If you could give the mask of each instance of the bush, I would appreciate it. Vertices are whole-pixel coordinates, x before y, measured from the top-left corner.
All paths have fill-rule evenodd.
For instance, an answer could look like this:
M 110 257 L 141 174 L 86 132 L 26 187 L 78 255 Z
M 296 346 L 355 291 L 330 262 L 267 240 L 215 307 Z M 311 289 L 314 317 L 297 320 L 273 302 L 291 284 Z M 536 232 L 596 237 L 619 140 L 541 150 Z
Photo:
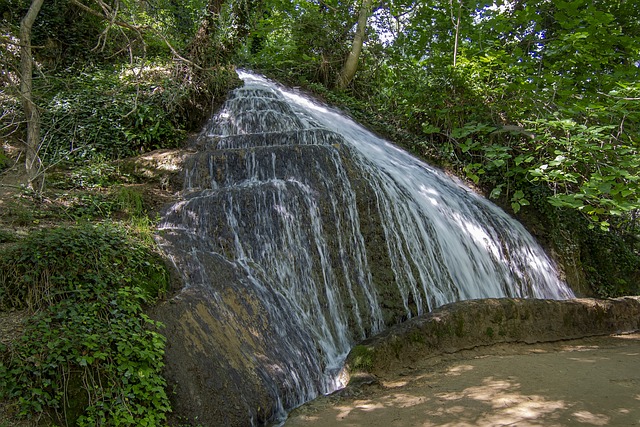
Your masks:
M 69 228 L 59 228 L 35 232 L 0 252 L 0 307 L 7 309 L 29 309 L 38 311 L 27 321 L 23 336 L 9 349 L 0 349 L 0 398 L 10 399 L 18 415 L 24 417 L 40 417 L 46 414 L 62 424 L 93 425 L 158 425 L 164 421 L 170 408 L 161 371 L 165 339 L 155 330 L 161 326 L 142 313 L 142 305 L 158 297 L 166 288 L 168 276 L 160 258 L 138 239 L 116 224 L 86 225 Z
M 150 249 L 139 242 L 118 225 L 106 223 L 95 226 L 88 224 L 70 228 L 64 227 L 37 231 L 18 243 L 0 252 L 0 307 L 7 309 L 21 309 L 40 310 L 66 299 L 83 300 L 103 299 L 102 293 L 114 287 L 128 286 L 140 289 L 141 295 L 147 298 L 155 298 L 167 287 L 167 274 L 159 256 L 152 253 Z
M 66 75 L 50 79 L 54 87 L 44 86 L 39 89 L 44 106 L 42 120 L 44 141 L 42 157 L 50 162 L 62 159 L 91 159 L 100 158 L 117 159 L 160 148 L 173 148 L 184 139 L 185 132 L 170 110 L 165 109 L 161 88 L 167 85 L 168 74 L 159 64 L 142 63 L 135 66 L 111 66 L 83 71 L 72 77 L 68 77 L 69 69 Z M 142 77 L 142 70 L 150 71 Z

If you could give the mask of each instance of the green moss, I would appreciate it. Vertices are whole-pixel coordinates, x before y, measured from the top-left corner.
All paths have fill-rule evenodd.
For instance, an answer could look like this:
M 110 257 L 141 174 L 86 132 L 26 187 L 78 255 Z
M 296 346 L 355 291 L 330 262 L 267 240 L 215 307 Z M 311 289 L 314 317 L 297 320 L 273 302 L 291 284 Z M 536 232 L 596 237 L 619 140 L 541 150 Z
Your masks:
M 563 315 L 563 325 L 565 328 L 569 328 L 571 326 L 575 323 L 575 319 L 573 314 L 568 312 Z
M 493 323 L 500 324 L 504 319 L 504 313 L 502 309 L 496 309 L 491 319 Z
M 434 335 L 438 338 L 443 338 L 443 337 L 451 335 L 449 328 L 449 325 L 445 326 L 441 323 L 437 323 L 434 328 Z
M 425 340 L 423 335 L 419 330 L 415 330 L 410 333 L 408 337 L 410 342 L 415 343 L 424 344 Z
M 455 318 L 454 332 L 455 336 L 460 338 L 464 337 L 465 333 L 464 328 L 464 320 L 461 315 Z
M 607 316 L 607 309 L 604 307 L 598 305 L 593 308 L 593 309 L 595 313 L 595 319 L 598 324 L 601 324 L 605 322 L 605 320 L 610 316 Z
M 369 372 L 373 367 L 373 362 L 374 352 L 373 348 L 368 346 L 362 345 L 356 345 L 351 351 L 349 355 L 349 361 L 348 363 L 352 371 L 356 371 Z

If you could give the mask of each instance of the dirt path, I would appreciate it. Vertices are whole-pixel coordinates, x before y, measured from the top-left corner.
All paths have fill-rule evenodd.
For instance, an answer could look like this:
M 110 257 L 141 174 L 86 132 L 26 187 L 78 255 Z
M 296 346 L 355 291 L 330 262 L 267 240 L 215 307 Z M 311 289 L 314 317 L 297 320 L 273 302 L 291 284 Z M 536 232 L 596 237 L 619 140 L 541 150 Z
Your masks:
M 400 367 L 377 384 L 346 392 L 341 395 L 321 398 L 294 411 L 284 426 L 290 427 L 359 426 L 373 427 L 406 426 L 442 427 L 477 426 L 640 426 L 640 334 L 636 334 L 591 338 L 553 343 L 530 345 L 499 345 L 458 353 L 424 361 L 415 366 Z

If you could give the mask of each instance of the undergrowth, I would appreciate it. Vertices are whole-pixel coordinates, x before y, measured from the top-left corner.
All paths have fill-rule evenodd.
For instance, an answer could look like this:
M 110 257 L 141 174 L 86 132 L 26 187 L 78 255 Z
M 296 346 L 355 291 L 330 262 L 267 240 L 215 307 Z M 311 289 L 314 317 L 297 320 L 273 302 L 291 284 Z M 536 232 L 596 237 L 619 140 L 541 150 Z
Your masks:
M 170 407 L 165 389 L 166 383 L 161 375 L 165 338 L 156 331 L 161 326 L 143 313 L 143 306 L 161 296 L 168 282 L 168 275 L 160 257 L 154 254 L 148 242 L 116 223 L 104 223 L 96 225 L 87 224 L 34 231 L 27 237 L 0 250 L 0 310 L 26 309 L 33 313 L 27 322 L 22 337 L 9 347 L 0 348 L 0 397 L 10 401 L 15 416 L 32 419 L 49 419 L 54 423 L 83 426 L 106 425 L 158 425 L 164 422 Z
M 94 68 L 90 67 L 80 70 L 67 70 L 61 75 L 50 76 L 45 87 L 36 86 L 36 92 L 41 98 L 44 105 L 43 124 L 44 137 L 41 157 L 47 161 L 57 161 L 61 159 L 81 161 L 105 156 L 112 159 L 126 157 L 142 152 L 160 148 L 175 147 L 184 137 L 184 131 L 163 104 L 164 87 L 173 87 L 167 83 L 168 76 L 165 64 L 141 62 L 134 67 L 130 65 Z

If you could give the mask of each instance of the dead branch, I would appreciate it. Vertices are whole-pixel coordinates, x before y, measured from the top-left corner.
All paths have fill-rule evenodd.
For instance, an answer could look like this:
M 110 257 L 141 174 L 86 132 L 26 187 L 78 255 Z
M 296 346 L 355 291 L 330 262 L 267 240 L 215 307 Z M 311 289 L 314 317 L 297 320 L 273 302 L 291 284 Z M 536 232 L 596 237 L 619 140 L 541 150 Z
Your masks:
M 142 40 L 142 35 L 145 33 L 150 33 L 162 40 L 172 53 L 176 59 L 189 65 L 199 70 L 206 70 L 206 69 L 179 54 L 173 45 L 168 41 L 166 37 L 154 29 L 146 26 L 135 26 L 123 21 L 116 20 L 116 15 L 111 12 L 108 6 L 100 0 L 93 0 L 105 11 L 105 15 L 98 12 L 82 3 L 78 0 L 70 0 L 70 2 L 86 12 L 103 20 L 107 21 L 112 25 L 132 30 L 137 34 L 139 39 Z M 105 32 L 109 30 L 106 28 Z

